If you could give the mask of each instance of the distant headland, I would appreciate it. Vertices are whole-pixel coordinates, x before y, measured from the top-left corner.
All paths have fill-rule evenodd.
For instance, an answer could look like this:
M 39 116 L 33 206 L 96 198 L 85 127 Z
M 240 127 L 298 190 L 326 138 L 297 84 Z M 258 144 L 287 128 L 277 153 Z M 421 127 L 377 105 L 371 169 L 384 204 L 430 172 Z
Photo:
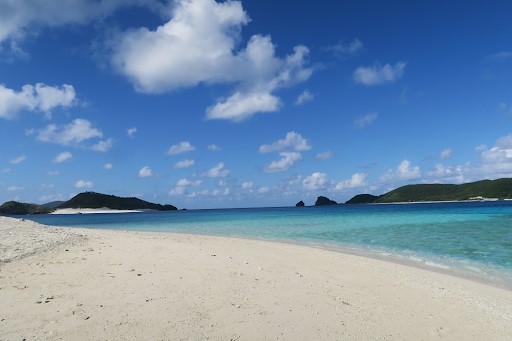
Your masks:
M 46 204 L 40 205 L 29 203 L 23 203 L 12 201 L 7 202 L 0 206 L 0 215 L 20 215 L 47 214 L 60 209 L 103 209 L 129 211 L 145 210 L 168 211 L 178 210 L 174 205 L 165 205 L 157 204 L 145 201 L 138 198 L 132 197 L 127 198 L 92 192 L 83 192 L 64 202 L 53 202 Z
M 381 195 L 363 194 L 359 194 L 344 203 L 347 204 L 363 204 L 396 203 L 429 202 L 468 201 L 512 200 L 512 178 L 503 178 L 494 180 L 485 180 L 462 184 L 420 184 L 406 185 Z M 318 206 L 339 205 L 336 201 L 330 199 L 324 196 L 319 196 L 313 206 Z

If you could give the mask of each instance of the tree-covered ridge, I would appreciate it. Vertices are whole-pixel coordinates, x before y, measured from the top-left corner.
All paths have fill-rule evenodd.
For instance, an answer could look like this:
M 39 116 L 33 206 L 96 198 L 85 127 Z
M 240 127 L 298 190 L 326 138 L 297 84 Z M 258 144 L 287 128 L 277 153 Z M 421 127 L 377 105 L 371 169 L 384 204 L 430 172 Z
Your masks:
M 453 184 L 425 184 L 407 185 L 394 190 L 380 196 L 364 195 L 358 195 L 346 202 L 347 204 L 366 203 L 382 203 L 405 202 L 445 201 L 451 201 L 474 200 L 490 198 L 497 199 L 512 199 L 512 178 L 502 178 L 495 180 L 484 180 L 471 183 L 461 184 L 457 185 Z
M 28 203 L 22 203 L 14 201 L 8 201 L 0 206 L 0 215 L 16 215 L 39 214 L 47 214 L 53 211 L 53 209 L 40 205 Z
M 164 205 L 152 203 L 133 197 L 126 198 L 110 195 L 92 192 L 85 192 L 77 195 L 68 201 L 60 205 L 58 208 L 102 208 L 104 207 L 112 209 L 127 210 L 142 210 L 142 209 L 163 211 L 174 210 L 178 210 L 174 205 Z

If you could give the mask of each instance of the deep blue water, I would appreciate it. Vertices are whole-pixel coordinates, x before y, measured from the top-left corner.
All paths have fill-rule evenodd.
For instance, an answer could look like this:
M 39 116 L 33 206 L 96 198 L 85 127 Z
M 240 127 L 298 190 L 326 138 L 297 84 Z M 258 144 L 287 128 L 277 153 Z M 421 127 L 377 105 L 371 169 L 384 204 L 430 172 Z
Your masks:
M 148 231 L 163 231 L 283 241 L 314 245 L 321 247 L 363 251 L 382 256 L 408 260 L 442 268 L 462 269 L 487 277 L 502 277 L 512 283 L 512 201 L 494 202 L 476 202 L 421 204 L 355 205 L 319 207 L 307 207 L 201 210 L 115 214 L 52 215 L 32 216 L 28 219 L 49 225 L 106 229 Z

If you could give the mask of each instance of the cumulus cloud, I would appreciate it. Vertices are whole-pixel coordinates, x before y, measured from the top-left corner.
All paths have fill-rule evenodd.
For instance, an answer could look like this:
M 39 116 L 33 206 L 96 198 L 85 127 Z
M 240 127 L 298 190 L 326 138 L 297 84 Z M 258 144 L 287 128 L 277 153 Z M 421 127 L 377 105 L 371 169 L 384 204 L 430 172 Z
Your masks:
M 386 83 L 391 83 L 399 79 L 404 75 L 406 64 L 405 62 L 399 62 L 394 65 L 386 64 L 383 67 L 379 64 L 369 67 L 359 67 L 354 71 L 353 76 L 355 82 L 369 86 L 379 85 Z
M 334 190 L 339 191 L 361 187 L 367 185 L 366 178 L 367 180 L 368 175 L 364 173 L 356 173 L 352 175 L 350 179 L 337 183 L 334 189 Z
M 149 177 L 153 177 L 154 175 L 153 171 L 151 170 L 149 166 L 144 166 L 144 167 L 140 169 L 138 173 L 139 177 L 144 178 Z
M 94 183 L 91 181 L 82 180 L 78 180 L 75 184 L 75 188 L 80 189 L 91 189 L 94 187 Z
M 75 91 L 73 86 L 65 84 L 60 87 L 49 86 L 42 83 L 39 83 L 34 86 L 29 84 L 24 85 L 20 91 L 16 91 L 8 88 L 0 83 L 0 118 L 10 119 L 16 117 L 18 113 L 25 110 L 28 111 L 43 112 L 49 116 L 54 109 L 58 107 L 71 107 L 75 102 Z
M 512 60 L 512 51 L 501 51 L 494 54 L 487 56 L 487 58 L 485 58 L 489 61 L 498 62 L 504 62 L 508 60 Z
M 357 128 L 361 129 L 371 124 L 376 120 L 378 116 L 378 112 L 373 112 L 365 114 L 359 117 L 354 120 L 354 126 Z
M 436 164 L 433 171 L 428 172 L 428 176 L 433 179 L 434 182 L 462 183 L 466 182 L 466 175 L 471 172 L 469 165 L 447 166 L 440 164 Z
M 189 142 L 187 141 L 183 141 L 178 144 L 172 146 L 167 150 L 166 154 L 169 155 L 175 155 L 187 152 L 194 151 L 195 147 Z
M 321 152 L 316 154 L 315 157 L 316 159 L 321 160 L 326 160 L 331 158 L 334 157 L 334 153 L 333 152 L 328 150 L 328 151 Z
M 137 132 L 137 128 L 136 127 L 132 127 L 132 128 L 127 129 L 127 133 L 130 138 L 133 138 Z
M 18 164 L 26 160 L 28 158 L 24 155 L 17 157 L 9 161 L 12 164 Z
M 109 170 L 111 170 L 113 167 L 112 163 L 107 163 L 104 165 L 104 169 Z
M 207 148 L 209 151 L 218 152 L 222 151 L 222 148 L 217 145 L 213 144 L 209 144 Z
M 264 171 L 268 173 L 272 173 L 285 171 L 292 167 L 296 162 L 302 160 L 301 154 L 297 152 L 282 152 L 278 154 L 281 156 L 281 159 L 272 162 L 264 167 Z
M 277 97 L 267 92 L 260 92 L 244 93 L 237 91 L 233 95 L 226 99 L 220 101 L 207 109 L 207 118 L 212 119 L 225 119 L 232 120 L 236 122 L 244 120 L 258 112 L 271 112 L 278 111 L 281 105 L 281 100 Z
M 508 105 L 508 104 L 504 102 L 500 102 L 498 106 L 498 111 L 504 113 L 508 115 L 512 115 L 512 105 Z
M 63 145 L 68 145 L 80 143 L 80 142 L 94 138 L 101 138 L 103 135 L 101 131 L 93 127 L 90 121 L 83 119 L 75 119 L 70 124 L 60 125 L 52 124 L 48 125 L 43 129 L 39 130 L 36 139 L 43 142 L 55 143 Z
M 66 161 L 72 158 L 72 154 L 69 152 L 65 151 L 58 154 L 53 160 L 54 163 L 61 163 Z
M 220 99 L 206 110 L 206 118 L 211 119 L 226 119 L 238 122 L 260 112 L 278 111 L 282 102 L 274 93 L 277 89 L 308 80 L 312 73 L 312 69 L 306 67 L 306 60 L 309 50 L 304 46 L 295 47 L 293 53 L 283 58 L 275 56 L 275 47 L 269 36 L 255 35 L 250 38 L 245 47 L 239 48 L 241 28 L 251 21 L 239 1 L 217 2 L 213 0 L 177 0 L 173 6 L 170 20 L 154 30 L 141 28 L 122 33 L 116 38 L 112 62 L 115 68 L 133 82 L 139 92 L 158 93 L 196 86 L 200 84 L 232 84 L 235 88 L 230 96 Z
M 450 158 L 452 154 L 452 150 L 450 149 L 446 149 L 442 151 L 439 156 L 440 159 L 446 159 Z
M 249 189 L 253 188 L 254 184 L 252 181 L 246 181 L 248 182 L 243 182 L 241 185 L 242 189 Z
M 21 191 L 25 189 L 24 187 L 15 186 L 11 186 L 9 187 L 5 190 L 12 192 Z
M 512 171 L 512 134 L 499 138 L 491 148 L 487 148 L 486 146 L 481 146 L 476 149 L 480 157 L 481 167 L 480 171 L 485 177 L 494 178 L 504 176 L 509 176 Z
M 98 18 L 103 18 L 111 14 L 119 8 L 136 5 L 139 6 L 144 5 L 150 8 L 160 8 L 161 6 L 157 0 L 112 0 L 92 1 L 86 0 L 46 1 L 42 4 L 40 0 L 25 0 L 23 1 L 4 1 L 0 6 L 0 47 L 9 42 L 10 48 L 15 51 L 20 49 L 19 44 L 27 35 L 35 35 L 41 29 L 45 27 L 56 27 L 71 24 L 83 24 Z
M 270 190 L 271 189 L 267 186 L 263 186 L 265 187 L 262 187 L 258 189 L 258 193 L 263 194 L 268 193 Z
M 224 163 L 220 162 L 206 173 L 205 175 L 208 177 L 215 178 L 223 178 L 228 176 L 230 172 L 227 168 L 226 170 Z
M 398 166 L 395 170 L 388 170 L 385 174 L 381 175 L 380 179 L 385 182 L 390 181 L 397 181 L 417 179 L 421 177 L 421 172 L 420 167 L 417 166 L 411 167 L 411 164 L 409 160 L 402 160 Z
M 180 169 L 181 168 L 187 168 L 193 166 L 195 164 L 195 160 L 186 159 L 175 163 L 174 168 Z
M 336 45 L 325 48 L 326 51 L 332 52 L 337 55 L 341 57 L 347 56 L 354 55 L 360 52 L 363 48 L 363 43 L 357 38 L 356 38 L 351 42 L 349 43 L 345 43 L 341 41 L 339 41 Z
M 295 106 L 299 106 L 307 102 L 309 102 L 313 100 L 314 99 L 314 95 L 308 90 L 306 89 L 298 96 L 295 102 Z
M 328 183 L 327 174 L 319 172 L 314 172 L 314 173 L 307 177 L 303 180 L 303 187 L 308 190 L 311 191 L 315 191 L 320 189 L 324 189 L 327 185 Z
M 264 153 L 277 152 L 285 150 L 306 151 L 311 149 L 311 147 L 306 139 L 304 139 L 298 132 L 292 131 L 287 133 L 284 139 L 278 140 L 271 144 L 267 145 L 263 145 L 259 147 L 259 152 Z
M 92 146 L 91 149 L 94 151 L 101 152 L 105 152 L 109 151 L 112 147 L 113 143 L 113 139 L 112 138 L 108 138 L 110 139 L 100 141 Z
M 182 195 L 186 193 L 188 187 L 193 186 L 198 186 L 203 182 L 199 180 L 193 181 L 191 181 L 185 178 L 181 178 L 183 179 L 178 180 L 175 187 L 169 192 L 169 195 L 174 196 L 178 195 Z

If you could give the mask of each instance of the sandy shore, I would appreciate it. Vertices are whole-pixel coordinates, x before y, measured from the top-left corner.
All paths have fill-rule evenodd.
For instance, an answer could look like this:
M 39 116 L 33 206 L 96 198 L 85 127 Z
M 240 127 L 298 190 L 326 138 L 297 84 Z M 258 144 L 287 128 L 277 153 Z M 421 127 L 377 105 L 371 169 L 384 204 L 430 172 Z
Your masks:
M 0 303 L 0 340 L 207 340 L 352 340 L 426 340 L 430 339 L 465 340 L 510 340 L 512 325 L 512 292 L 451 276 L 382 261 L 300 246 L 258 241 L 189 235 L 52 228 L 46 228 L 31 222 L 0 217 Z M 23 253 L 34 243 L 40 243 L 40 248 Z
M 78 209 L 72 208 L 57 209 L 53 212 L 50 214 L 93 214 L 120 213 L 135 213 L 142 212 L 142 210 L 122 210 L 112 209 L 104 207 L 105 208 L 82 208 Z

